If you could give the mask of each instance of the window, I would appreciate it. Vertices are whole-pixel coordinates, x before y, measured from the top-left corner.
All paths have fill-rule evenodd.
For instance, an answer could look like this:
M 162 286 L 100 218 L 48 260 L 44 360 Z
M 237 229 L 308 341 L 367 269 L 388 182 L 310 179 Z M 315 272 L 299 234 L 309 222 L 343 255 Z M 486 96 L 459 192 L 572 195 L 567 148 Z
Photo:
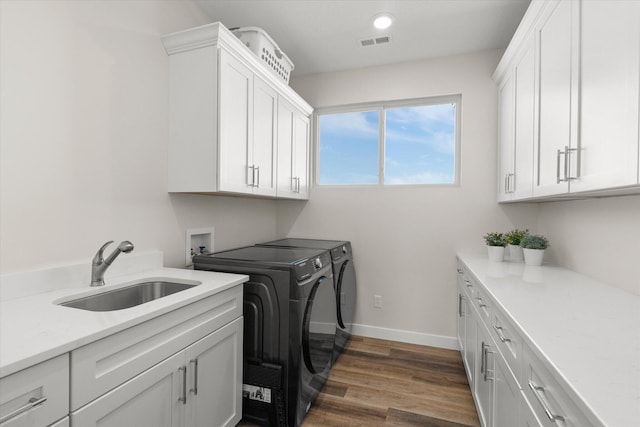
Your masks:
M 459 114 L 460 95 L 426 99 L 325 109 L 317 110 L 318 159 L 317 166 L 317 184 L 322 185 L 400 185 L 457 184 L 459 173 Z

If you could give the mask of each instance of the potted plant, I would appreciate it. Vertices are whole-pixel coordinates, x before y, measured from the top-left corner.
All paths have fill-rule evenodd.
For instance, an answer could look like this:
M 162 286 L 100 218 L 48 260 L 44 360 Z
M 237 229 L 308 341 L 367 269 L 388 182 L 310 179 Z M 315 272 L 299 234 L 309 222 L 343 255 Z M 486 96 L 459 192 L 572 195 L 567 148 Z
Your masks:
M 506 242 L 503 233 L 497 232 L 489 232 L 483 236 L 483 237 L 488 248 L 488 255 L 490 261 L 495 261 L 499 262 L 503 261 L 504 257 L 504 253 Z
M 505 234 L 505 238 L 509 252 L 510 260 L 519 262 L 523 261 L 523 250 L 520 246 L 522 239 L 529 234 L 527 229 L 523 230 L 515 229 L 510 231 Z
M 520 245 L 523 248 L 525 264 L 537 266 L 541 265 L 544 255 L 544 250 L 549 246 L 549 242 L 547 238 L 541 235 L 527 235 L 521 240 Z

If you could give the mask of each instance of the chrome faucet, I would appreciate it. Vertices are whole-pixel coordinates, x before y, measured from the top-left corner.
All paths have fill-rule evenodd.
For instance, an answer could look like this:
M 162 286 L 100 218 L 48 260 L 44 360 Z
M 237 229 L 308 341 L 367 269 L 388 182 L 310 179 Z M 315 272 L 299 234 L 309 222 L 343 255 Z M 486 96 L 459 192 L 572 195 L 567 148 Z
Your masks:
M 103 253 L 106 247 L 114 241 L 108 241 L 97 252 L 92 261 L 91 287 L 93 287 L 105 285 L 104 278 L 104 274 L 107 269 L 118 256 L 121 252 L 129 253 L 134 250 L 134 245 L 129 241 L 122 241 L 114 251 L 105 259 L 103 257 Z

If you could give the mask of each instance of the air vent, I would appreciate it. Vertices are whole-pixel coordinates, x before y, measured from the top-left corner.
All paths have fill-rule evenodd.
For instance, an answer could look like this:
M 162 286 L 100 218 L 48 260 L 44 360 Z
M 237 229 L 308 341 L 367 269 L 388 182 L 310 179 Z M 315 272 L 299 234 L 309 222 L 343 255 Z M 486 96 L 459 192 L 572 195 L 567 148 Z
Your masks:
M 361 46 L 363 47 L 376 45 L 390 43 L 391 41 L 391 37 L 387 35 L 388 36 L 381 36 L 372 38 L 362 39 L 360 41 Z

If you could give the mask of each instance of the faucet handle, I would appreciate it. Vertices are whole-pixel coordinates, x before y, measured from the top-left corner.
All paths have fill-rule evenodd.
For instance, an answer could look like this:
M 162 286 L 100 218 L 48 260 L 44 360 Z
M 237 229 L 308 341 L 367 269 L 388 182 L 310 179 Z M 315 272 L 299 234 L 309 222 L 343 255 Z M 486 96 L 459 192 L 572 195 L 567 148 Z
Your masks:
M 103 262 L 104 261 L 103 254 L 103 253 L 107 246 L 108 246 L 114 241 L 112 240 L 103 244 L 94 256 L 93 261 L 94 264 L 99 264 Z

